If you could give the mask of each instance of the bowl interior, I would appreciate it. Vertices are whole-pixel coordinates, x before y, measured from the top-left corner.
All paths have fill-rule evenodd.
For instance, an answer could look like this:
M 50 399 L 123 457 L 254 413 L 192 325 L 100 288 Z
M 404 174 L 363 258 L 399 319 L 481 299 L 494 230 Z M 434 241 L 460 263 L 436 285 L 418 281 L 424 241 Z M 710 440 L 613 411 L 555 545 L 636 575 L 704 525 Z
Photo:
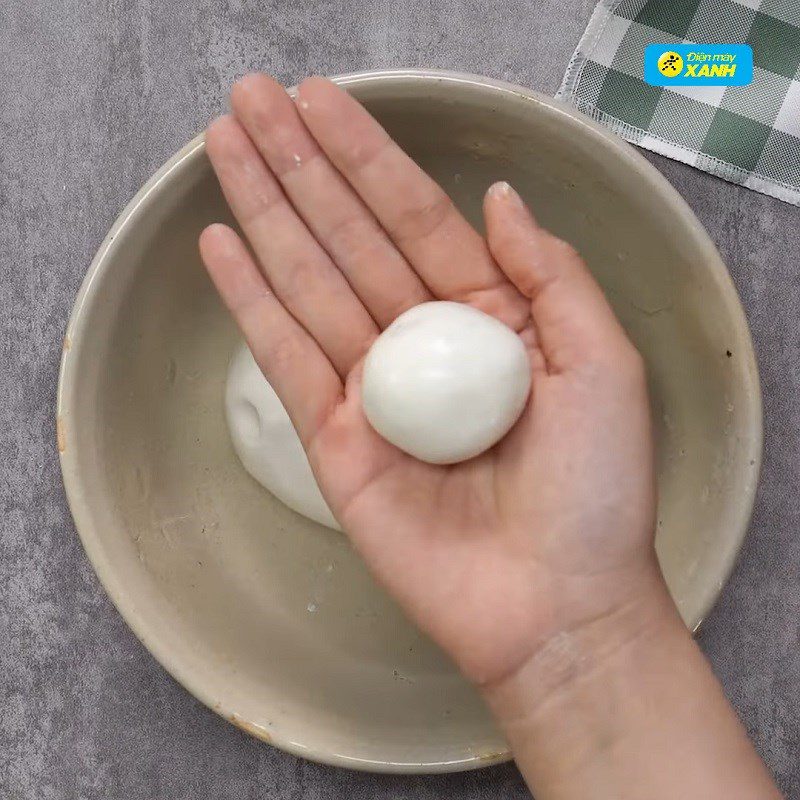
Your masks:
M 356 768 L 417 771 L 455 769 L 504 759 L 506 747 L 478 698 L 443 655 L 413 627 L 372 580 L 344 537 L 303 519 L 275 500 L 246 474 L 233 453 L 223 415 L 223 385 L 227 363 L 238 337 L 199 263 L 196 240 L 204 224 L 230 218 L 199 143 L 168 169 L 125 218 L 88 279 L 70 326 L 60 397 L 60 440 L 69 499 L 87 549 L 109 592 L 133 628 L 164 665 L 205 702 L 247 730 L 299 754 Z M 579 247 L 648 363 L 658 441 L 659 492 L 658 553 L 673 595 L 687 624 L 694 626 L 709 608 L 730 568 L 749 516 L 760 445 L 758 386 L 747 327 L 733 289 L 709 242 L 676 195 L 632 152 L 566 111 L 507 88 L 443 78 L 387 77 L 350 80 L 350 87 L 480 228 L 480 201 L 489 183 L 504 177 L 514 182 L 544 224 Z

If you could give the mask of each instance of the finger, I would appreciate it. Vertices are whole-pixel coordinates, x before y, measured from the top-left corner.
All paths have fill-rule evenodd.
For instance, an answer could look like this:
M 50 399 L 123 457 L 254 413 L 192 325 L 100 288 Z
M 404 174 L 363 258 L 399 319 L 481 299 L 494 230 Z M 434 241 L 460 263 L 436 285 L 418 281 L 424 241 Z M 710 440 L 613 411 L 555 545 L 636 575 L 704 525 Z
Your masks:
M 619 347 L 630 347 L 624 332 L 600 288 L 578 255 L 569 245 L 538 226 L 530 212 L 514 189 L 507 182 L 493 184 L 485 196 L 484 209 L 489 247 L 508 277 L 531 302 L 531 309 L 540 347 L 550 370 L 561 371 L 589 361 L 606 361 L 610 354 L 619 354 Z
M 518 331 L 527 321 L 530 307 L 496 265 L 483 240 L 457 210 L 448 196 L 390 137 L 359 103 L 331 82 L 320 78 L 310 78 L 299 86 L 297 106 L 303 121 L 333 164 L 360 196 L 433 294 L 440 298 L 467 302 L 498 317 Z
M 423 283 L 391 241 L 372 214 L 323 153 L 298 115 L 295 104 L 280 84 L 263 74 L 251 74 L 234 86 L 231 97 L 233 111 L 309 229 L 347 279 L 354 291 L 381 328 L 388 326 L 399 314 L 417 304 L 433 299 Z
M 278 301 L 241 240 L 233 230 L 222 224 L 214 224 L 205 229 L 200 236 L 199 245 L 202 259 L 223 301 L 234 317 L 255 359 L 286 408 L 304 445 L 311 441 L 337 404 L 343 391 L 342 383 L 334 369 L 317 344 Z
M 272 289 L 285 307 L 314 338 L 342 377 L 362 357 L 379 331 L 376 325 L 341 273 L 298 217 L 242 127 L 232 117 L 218 118 L 209 128 L 206 135 L 207 151 L 227 201 L 251 245 Z

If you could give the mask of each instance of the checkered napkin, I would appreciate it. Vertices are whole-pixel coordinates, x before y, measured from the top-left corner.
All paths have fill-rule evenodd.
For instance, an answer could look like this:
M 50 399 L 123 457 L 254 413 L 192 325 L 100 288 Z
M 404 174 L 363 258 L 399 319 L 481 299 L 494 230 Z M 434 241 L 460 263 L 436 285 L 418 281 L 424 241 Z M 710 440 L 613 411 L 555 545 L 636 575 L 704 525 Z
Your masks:
M 800 206 L 800 0 L 601 0 L 569 65 L 557 96 L 637 145 L 687 163 L 717 176 Z M 644 48 L 650 43 L 748 43 L 754 51 L 754 76 L 752 84 L 742 87 L 654 87 L 643 81 Z

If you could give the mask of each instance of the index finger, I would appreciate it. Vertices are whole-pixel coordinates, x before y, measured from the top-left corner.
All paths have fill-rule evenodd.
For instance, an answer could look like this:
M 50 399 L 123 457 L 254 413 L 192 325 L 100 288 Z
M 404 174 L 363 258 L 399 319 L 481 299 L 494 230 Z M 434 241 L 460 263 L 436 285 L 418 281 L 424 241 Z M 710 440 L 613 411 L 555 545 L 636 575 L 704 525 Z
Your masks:
M 458 211 L 447 194 L 397 145 L 375 119 L 349 94 L 328 80 L 316 77 L 307 79 L 299 87 L 297 104 L 300 115 L 324 152 L 363 200 L 433 294 L 440 298 L 468 302 L 496 316 L 516 330 L 528 321 L 529 305 L 495 263 L 483 239 Z

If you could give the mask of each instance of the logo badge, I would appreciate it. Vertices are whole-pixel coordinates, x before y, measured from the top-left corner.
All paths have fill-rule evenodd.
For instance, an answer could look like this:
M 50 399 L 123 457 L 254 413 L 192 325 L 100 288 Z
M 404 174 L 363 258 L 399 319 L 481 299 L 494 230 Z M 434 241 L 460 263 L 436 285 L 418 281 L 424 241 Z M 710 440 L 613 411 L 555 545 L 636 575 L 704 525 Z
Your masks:
M 682 57 L 676 52 L 670 50 L 663 53 L 658 59 L 657 63 L 659 72 L 667 78 L 674 78 L 682 72 L 684 63 Z
M 644 81 L 655 86 L 744 86 L 750 84 L 753 78 L 753 54 L 750 46 L 742 44 L 651 44 L 646 47 L 644 57 Z

